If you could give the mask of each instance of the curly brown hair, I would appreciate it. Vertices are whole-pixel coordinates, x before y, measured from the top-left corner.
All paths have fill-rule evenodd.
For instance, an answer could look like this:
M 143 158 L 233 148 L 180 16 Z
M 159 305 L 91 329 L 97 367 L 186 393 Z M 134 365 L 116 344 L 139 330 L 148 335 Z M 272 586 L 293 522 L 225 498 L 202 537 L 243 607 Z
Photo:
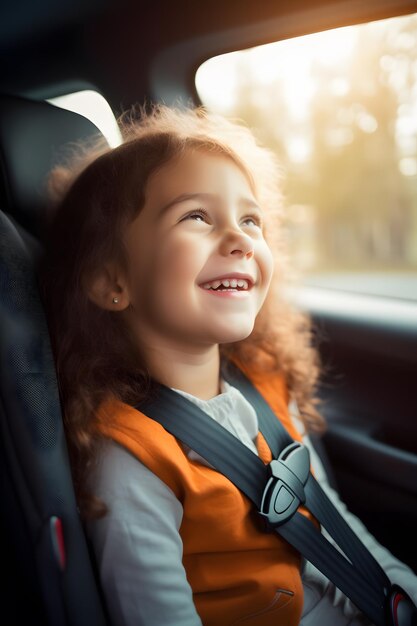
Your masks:
M 147 180 L 157 169 L 190 148 L 230 157 L 242 168 L 250 180 L 265 217 L 265 236 L 276 259 L 273 283 L 250 336 L 240 342 L 220 345 L 221 357 L 235 357 L 250 363 L 258 371 L 277 371 L 284 375 L 290 392 L 296 401 L 307 430 L 321 430 L 325 422 L 317 409 L 314 394 L 319 372 L 318 354 L 311 341 L 312 333 L 309 318 L 291 307 L 284 297 L 284 288 L 289 272 L 282 225 L 284 217 L 280 180 L 280 168 L 275 156 L 267 149 L 258 144 L 250 130 L 241 124 L 207 112 L 203 107 L 183 109 L 154 105 L 151 111 L 133 109 L 118 119 L 123 139 L 121 146 L 111 149 L 101 137 L 77 147 L 64 163 L 55 167 L 49 177 L 51 212 L 44 238 L 44 254 L 39 267 L 39 284 L 50 331 L 76 494 L 81 515 L 85 519 L 104 515 L 104 504 L 88 491 L 86 479 L 95 462 L 102 441 L 93 423 L 97 408 L 110 394 L 129 404 L 136 404 L 149 393 L 151 380 L 144 360 L 127 326 L 117 312 L 101 309 L 89 299 L 83 286 L 85 277 L 111 258 L 127 271 L 127 254 L 122 242 L 124 230 L 137 216 L 144 204 Z

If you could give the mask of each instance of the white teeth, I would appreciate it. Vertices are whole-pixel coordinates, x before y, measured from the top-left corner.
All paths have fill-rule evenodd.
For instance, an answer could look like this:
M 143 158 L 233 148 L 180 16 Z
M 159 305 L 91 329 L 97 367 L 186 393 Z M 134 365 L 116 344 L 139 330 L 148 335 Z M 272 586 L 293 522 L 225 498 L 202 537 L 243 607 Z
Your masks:
M 231 278 L 233 279 L 228 279 L 216 280 L 204 284 L 201 286 L 205 289 L 217 289 L 222 284 L 225 288 L 229 288 L 235 289 L 239 287 L 245 290 L 249 289 L 249 283 L 244 279 L 237 279 Z
M 211 282 L 210 282 L 203 285 L 203 288 L 208 289 L 215 289 L 220 286 L 221 282 L 222 281 L 216 280 Z

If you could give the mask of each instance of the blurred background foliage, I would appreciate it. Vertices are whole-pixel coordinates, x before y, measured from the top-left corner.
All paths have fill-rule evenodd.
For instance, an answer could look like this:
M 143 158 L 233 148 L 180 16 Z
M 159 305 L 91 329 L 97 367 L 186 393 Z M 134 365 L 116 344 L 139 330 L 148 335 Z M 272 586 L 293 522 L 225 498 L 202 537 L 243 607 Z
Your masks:
M 333 30 L 216 57 L 202 65 L 196 76 L 197 91 L 204 104 L 224 115 L 244 120 L 262 142 L 278 154 L 284 173 L 284 191 L 288 215 L 288 230 L 294 259 L 301 270 L 310 274 L 366 272 L 406 277 L 398 295 L 417 298 L 417 14 L 363 25 Z

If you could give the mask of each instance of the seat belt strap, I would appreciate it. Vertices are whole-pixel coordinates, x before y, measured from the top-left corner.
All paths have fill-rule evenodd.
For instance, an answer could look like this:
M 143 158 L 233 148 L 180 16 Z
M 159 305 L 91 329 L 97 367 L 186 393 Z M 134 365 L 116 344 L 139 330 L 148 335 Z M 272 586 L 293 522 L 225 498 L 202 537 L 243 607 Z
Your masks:
M 165 386 L 157 383 L 158 387 L 158 394 L 141 402 L 135 407 L 149 417 L 160 423 L 165 429 L 199 454 L 218 471 L 226 476 L 239 490 L 241 483 L 245 485 L 245 493 L 259 509 L 261 501 L 261 486 L 265 485 L 269 477 L 268 466 L 238 439 L 193 403 Z M 178 419 L 178 414 L 182 416 Z
M 310 472 L 305 488 L 308 510 L 322 523 L 341 549 L 346 552 L 348 550 L 353 563 L 368 576 L 375 580 L 382 588 L 391 586 L 386 575 L 378 563 L 358 538 L 333 504 L 325 495 L 322 489 Z M 254 408 L 258 417 L 259 428 L 266 440 L 271 450 L 273 457 L 277 458 L 283 448 L 293 442 L 291 437 L 263 397 L 241 370 L 230 361 L 222 366 L 222 375 L 228 382 L 238 389 Z
M 276 507 L 271 497 L 280 481 L 294 497 L 296 502 L 295 512 L 271 527 L 294 547 L 336 585 L 361 610 L 378 626 L 394 623 L 386 620 L 386 607 L 391 585 L 383 570 L 353 532 L 309 471 L 309 456 L 306 476 L 300 480 L 296 469 L 305 465 L 305 447 L 293 440 L 259 392 L 236 366 L 230 363 L 223 373 L 224 378 L 239 389 L 257 412 L 260 429 L 275 457 L 271 464 L 266 465 L 239 440 L 188 399 L 160 383 L 154 382 L 154 394 L 138 404 L 136 408 L 159 423 L 170 433 L 203 457 L 210 465 L 223 474 L 252 501 L 265 519 L 269 518 L 265 512 L 269 509 L 276 516 Z M 311 512 L 323 525 L 336 542 L 340 550 L 334 547 L 305 516 L 296 511 L 298 504 L 305 502 Z

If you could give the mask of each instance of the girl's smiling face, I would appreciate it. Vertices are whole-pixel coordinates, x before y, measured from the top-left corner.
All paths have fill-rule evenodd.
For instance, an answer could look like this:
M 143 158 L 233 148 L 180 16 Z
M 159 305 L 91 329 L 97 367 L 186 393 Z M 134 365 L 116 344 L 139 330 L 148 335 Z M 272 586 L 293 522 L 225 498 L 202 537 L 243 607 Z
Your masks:
M 129 261 L 128 292 L 130 307 L 125 311 L 140 340 L 149 345 L 158 343 L 190 349 L 194 347 L 239 341 L 247 337 L 252 331 L 256 316 L 265 300 L 272 275 L 273 262 L 271 252 L 263 236 L 262 225 L 262 213 L 245 174 L 231 158 L 189 149 L 182 157 L 170 162 L 152 174 L 146 187 L 145 204 L 139 215 L 127 228 L 124 241 L 127 249 Z M 209 282 L 216 288 L 220 278 L 239 278 L 239 274 L 245 279 L 249 289 L 242 284 L 233 291 L 217 291 L 207 288 Z M 234 289 L 234 282 L 228 287 Z

